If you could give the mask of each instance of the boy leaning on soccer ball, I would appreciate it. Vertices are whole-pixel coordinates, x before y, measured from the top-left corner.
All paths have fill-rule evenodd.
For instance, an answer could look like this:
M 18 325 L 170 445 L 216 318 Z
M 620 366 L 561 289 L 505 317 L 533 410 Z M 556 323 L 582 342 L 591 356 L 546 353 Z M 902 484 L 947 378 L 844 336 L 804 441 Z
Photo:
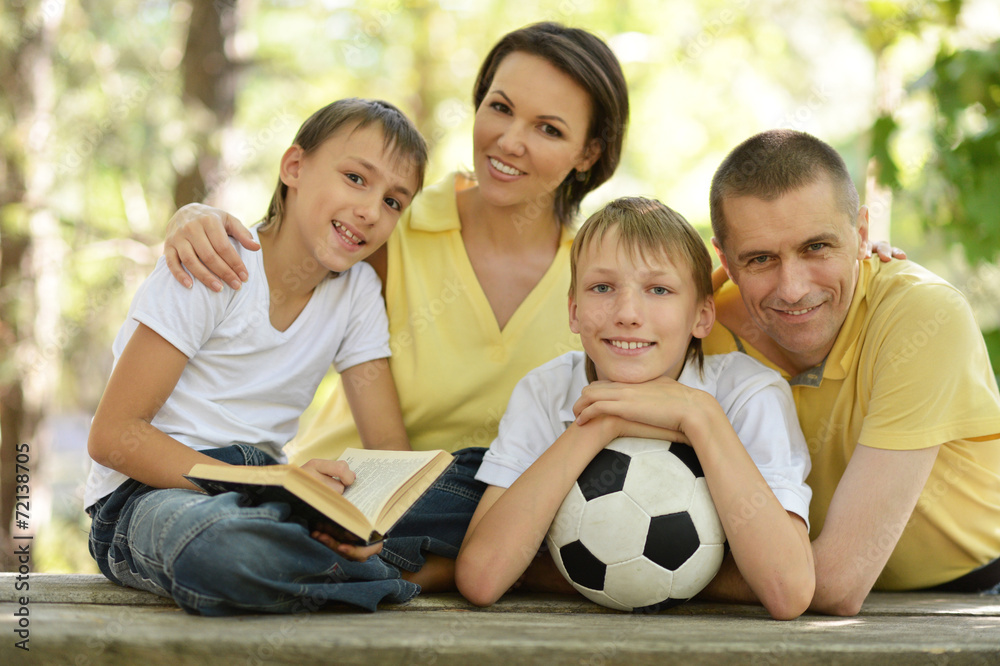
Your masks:
M 710 279 L 711 261 L 704 243 L 683 217 L 653 199 L 619 198 L 588 219 L 577 235 L 572 249 L 569 312 L 571 329 L 579 334 L 585 353 L 570 352 L 532 371 L 516 385 L 496 437 L 476 477 L 489 485 L 473 517 L 457 561 L 456 582 L 463 595 L 477 605 L 490 605 L 520 579 L 532 563 L 561 504 L 585 468 L 609 443 L 620 437 L 644 437 L 689 444 L 697 455 L 730 547 L 719 573 L 702 593 L 708 597 L 731 598 L 733 588 L 748 588 L 775 618 L 792 619 L 807 609 L 814 591 L 814 568 L 807 527 L 810 491 L 804 480 L 809 470 L 809 453 L 796 419 L 790 390 L 780 375 L 742 354 L 702 357 L 700 342 L 710 331 L 715 318 Z

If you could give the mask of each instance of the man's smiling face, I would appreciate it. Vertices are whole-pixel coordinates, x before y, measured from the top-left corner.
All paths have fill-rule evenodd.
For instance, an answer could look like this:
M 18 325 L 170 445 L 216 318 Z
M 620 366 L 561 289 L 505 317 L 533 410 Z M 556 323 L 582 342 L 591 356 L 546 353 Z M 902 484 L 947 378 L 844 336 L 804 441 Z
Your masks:
M 818 365 L 830 351 L 845 320 L 859 275 L 859 260 L 864 259 L 867 236 L 867 209 L 862 208 L 855 221 L 839 206 L 829 177 L 823 176 L 770 202 L 751 196 L 730 197 L 722 203 L 727 235 L 721 258 L 730 277 L 738 286 L 747 311 L 756 325 L 785 350 L 800 369 Z

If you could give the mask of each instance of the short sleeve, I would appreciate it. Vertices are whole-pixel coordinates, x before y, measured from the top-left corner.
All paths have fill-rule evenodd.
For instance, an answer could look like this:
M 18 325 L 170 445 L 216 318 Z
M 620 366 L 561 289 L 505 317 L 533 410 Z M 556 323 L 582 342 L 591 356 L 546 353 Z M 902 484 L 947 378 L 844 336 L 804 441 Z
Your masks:
M 128 317 L 154 331 L 190 359 L 203 347 L 224 317 L 237 292 L 227 289 L 215 293 L 196 280 L 189 290 L 178 282 L 167 268 L 165 258 L 160 256 L 152 272 L 135 293 Z
M 893 302 L 882 302 L 879 318 L 873 321 L 867 349 L 861 361 L 861 372 L 870 367 L 871 378 L 862 376 L 860 384 L 860 402 L 869 406 L 859 437 L 859 444 L 875 448 L 905 450 L 925 448 L 955 440 L 996 435 L 1000 421 L 1000 406 L 984 340 L 968 302 L 962 294 L 948 284 L 917 283 L 901 290 Z
M 557 409 L 550 408 L 556 399 L 561 400 L 566 396 L 552 396 L 551 387 L 546 385 L 538 371 L 533 371 L 520 380 L 514 389 L 506 410 L 498 426 L 498 435 L 486 453 L 480 468 L 476 475 L 476 479 L 491 485 L 507 488 L 566 430 L 558 417 Z
M 334 368 L 339 372 L 368 361 L 389 357 L 390 353 L 388 319 L 384 301 L 381 294 L 381 283 L 372 266 L 362 262 L 354 265 L 348 273 L 332 279 L 350 279 L 351 283 L 349 288 L 350 308 L 347 318 L 347 325 L 344 336 L 333 361 Z
M 811 465 L 808 448 L 797 418 L 793 398 L 787 382 L 776 372 L 741 353 L 729 354 L 731 363 L 719 380 L 719 400 L 740 440 L 774 494 L 784 509 L 799 516 L 809 525 L 809 508 L 812 492 L 806 481 Z

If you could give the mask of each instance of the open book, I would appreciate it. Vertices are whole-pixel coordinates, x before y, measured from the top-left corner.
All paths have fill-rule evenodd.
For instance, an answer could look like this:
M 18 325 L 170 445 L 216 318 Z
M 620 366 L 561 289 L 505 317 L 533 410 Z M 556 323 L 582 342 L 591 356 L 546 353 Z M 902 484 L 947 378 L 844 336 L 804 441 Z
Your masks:
M 185 477 L 209 494 L 238 492 L 246 496 L 253 505 L 268 502 L 285 502 L 291 506 L 293 518 L 304 520 L 310 530 L 321 530 L 346 543 L 368 545 L 381 540 L 385 534 L 451 464 L 453 456 L 445 451 L 387 451 L 346 449 L 339 459 L 346 461 L 357 478 L 342 495 L 298 467 L 291 465 L 251 466 L 195 465 Z

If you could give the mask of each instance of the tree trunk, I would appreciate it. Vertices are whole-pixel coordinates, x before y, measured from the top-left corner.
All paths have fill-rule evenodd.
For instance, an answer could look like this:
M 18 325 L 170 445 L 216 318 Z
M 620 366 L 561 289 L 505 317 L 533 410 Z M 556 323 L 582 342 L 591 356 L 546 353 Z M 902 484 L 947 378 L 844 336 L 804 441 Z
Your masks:
M 865 186 L 862 203 L 869 207 L 869 238 L 873 241 L 890 241 L 893 192 L 891 187 L 880 184 L 877 177 L 877 161 L 872 157 L 867 164 L 865 178 Z M 889 114 L 899 106 L 899 99 L 903 90 L 903 86 L 900 74 L 891 67 L 884 50 L 873 52 L 877 69 L 876 81 L 877 87 L 876 107 L 881 114 Z
M 178 206 L 197 201 L 214 203 L 216 199 L 216 185 L 220 182 L 221 164 L 221 139 L 223 131 L 230 126 L 234 115 L 237 73 L 238 65 L 230 58 L 228 46 L 235 35 L 237 23 L 237 0 L 191 0 L 192 13 L 182 66 L 183 76 L 183 96 L 189 132 L 195 147 L 195 161 L 189 167 L 178 172 L 174 193 L 174 202 Z
M 4 103 L 15 123 L 3 142 L 2 169 L 4 189 L 0 201 L 0 355 L 0 503 L 1 568 L 11 569 L 13 548 L 8 547 L 16 486 L 15 446 L 28 442 L 30 449 L 30 470 L 36 470 L 40 451 L 30 444 L 34 429 L 57 383 L 60 362 L 58 281 L 65 249 L 54 214 L 45 206 L 54 181 L 54 160 L 47 159 L 54 101 L 52 58 L 57 30 L 62 18 L 63 4 L 45 3 L 29 12 L 22 3 L 13 3 L 6 11 L 20 29 L 6 44 L 0 62 L 0 86 L 4 91 Z

